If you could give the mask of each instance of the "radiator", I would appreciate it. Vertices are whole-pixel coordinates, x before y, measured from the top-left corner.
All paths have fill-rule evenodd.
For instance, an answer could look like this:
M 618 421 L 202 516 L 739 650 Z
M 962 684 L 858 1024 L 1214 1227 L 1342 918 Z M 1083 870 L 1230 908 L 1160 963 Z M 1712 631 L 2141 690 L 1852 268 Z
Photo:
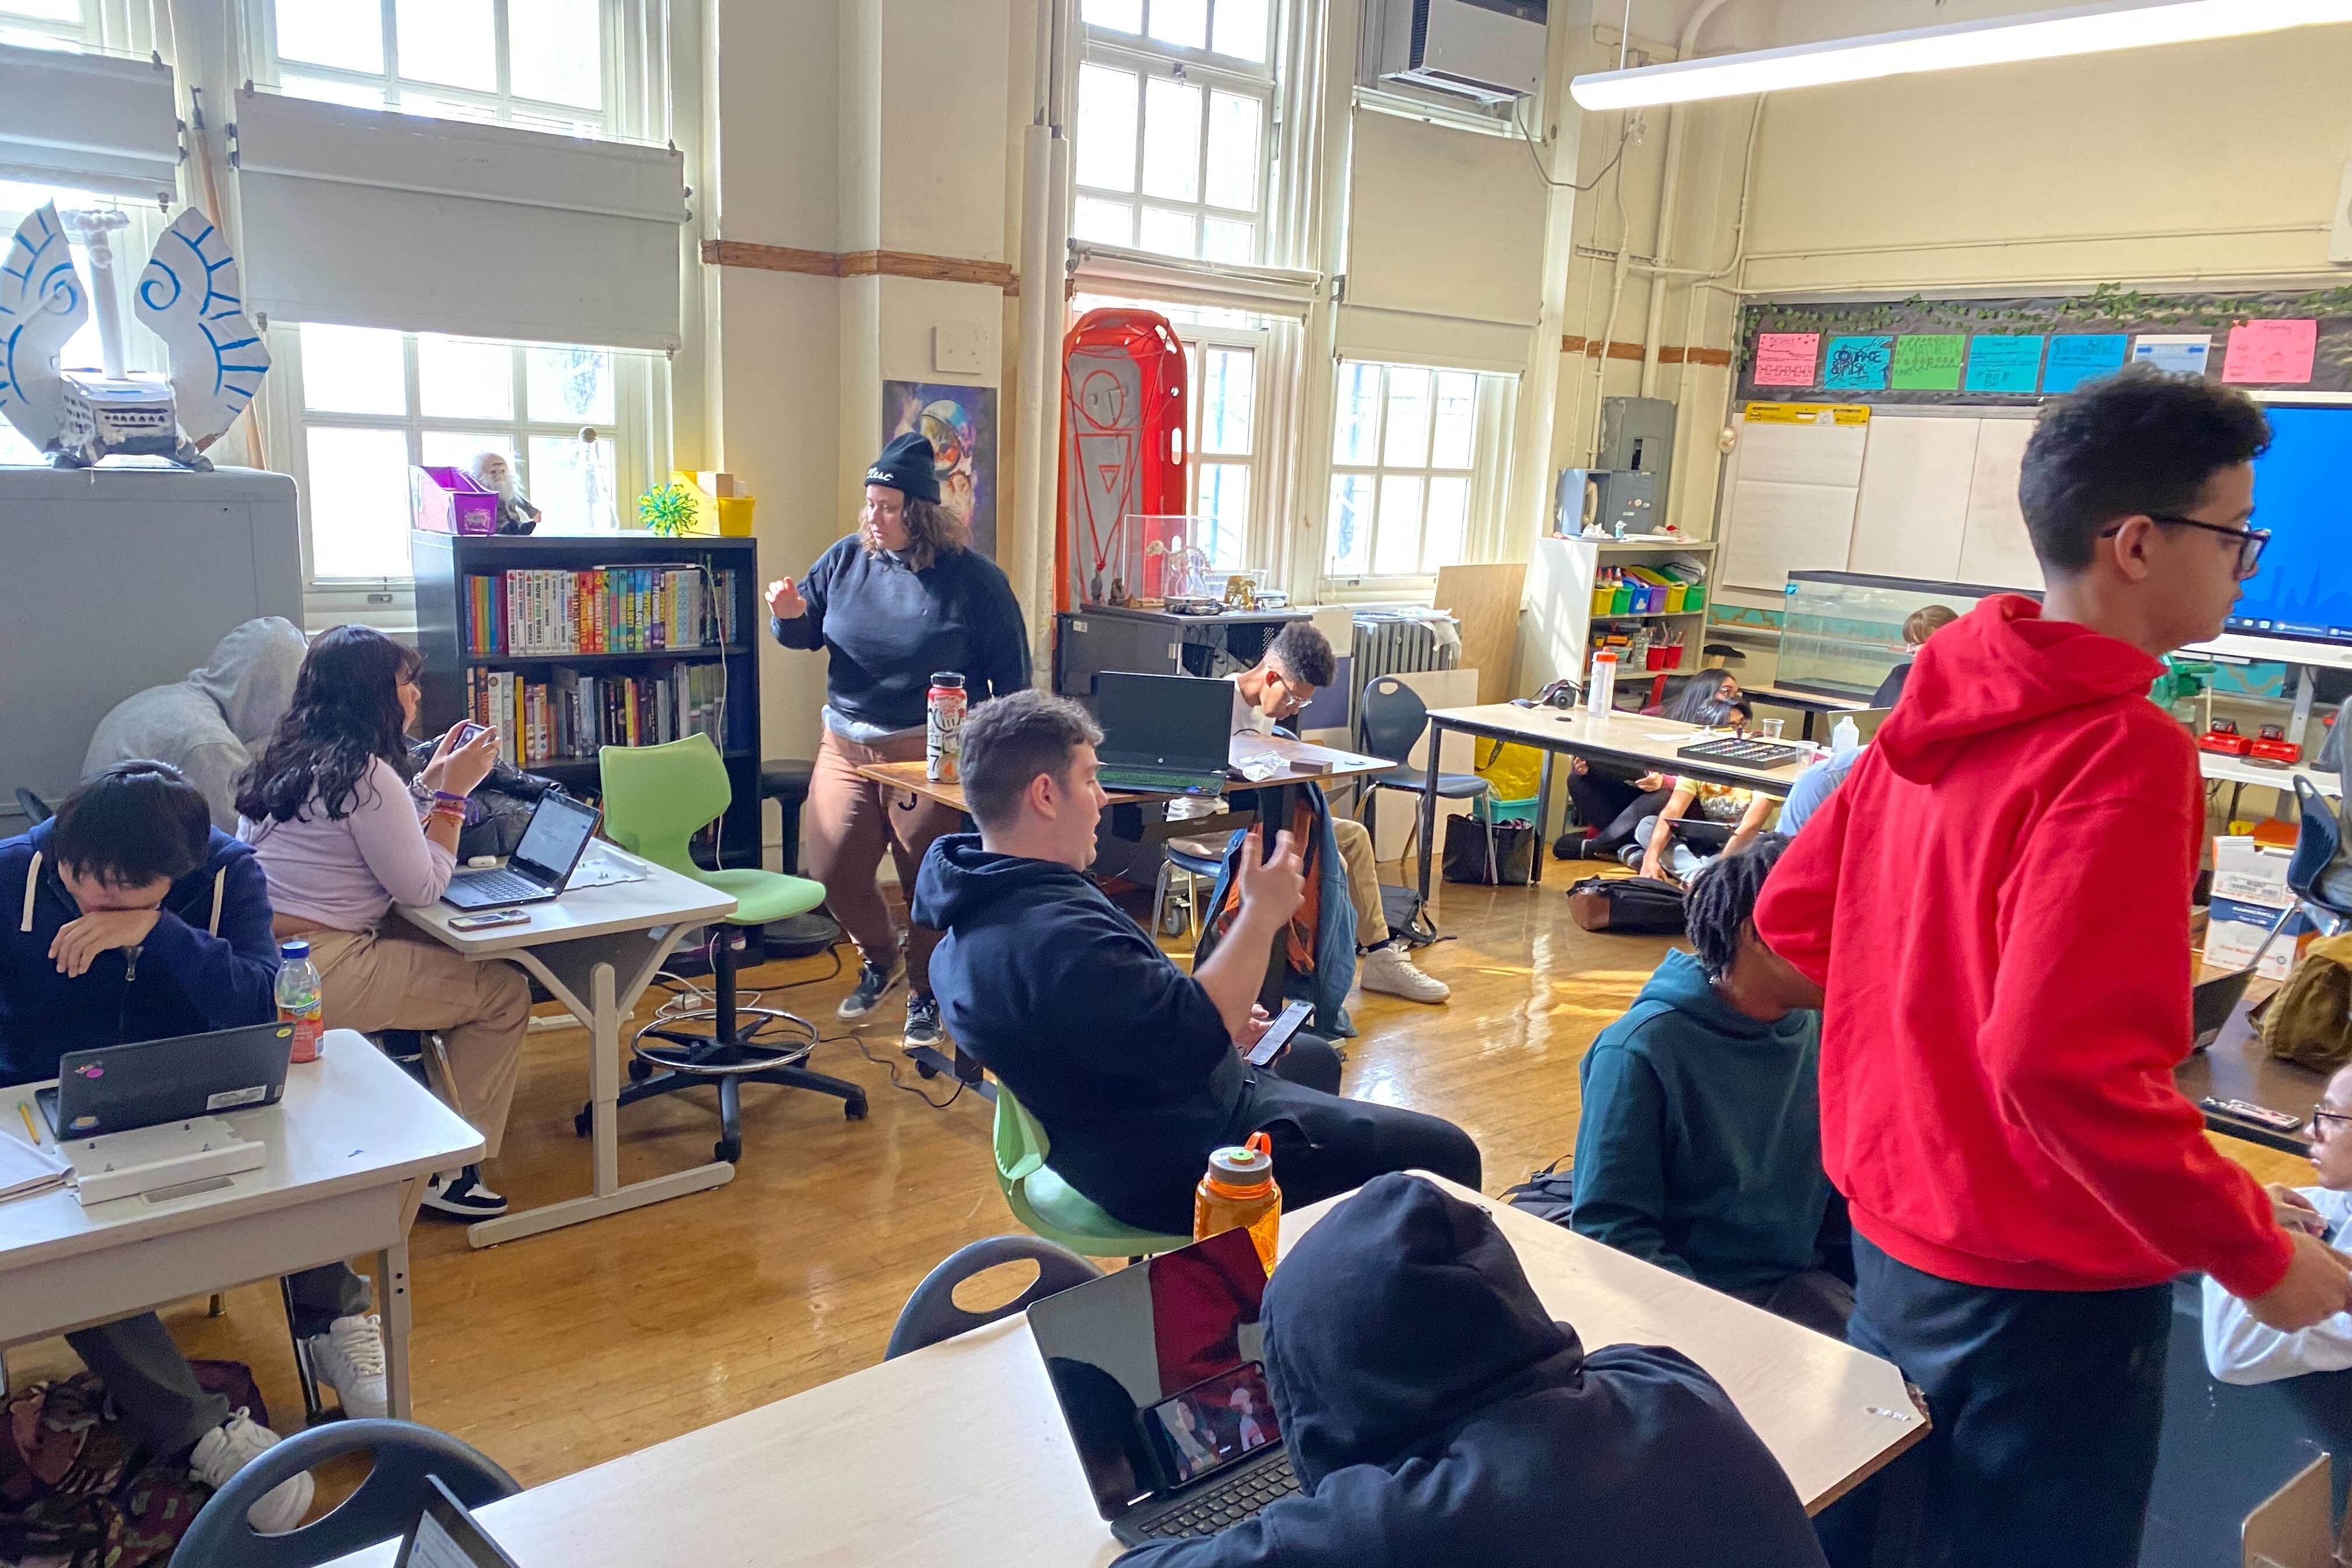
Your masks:
M 1361 731 L 1351 720 L 1361 713 L 1361 697 L 1367 683 L 1382 676 L 1453 668 L 1459 665 L 1460 643 L 1457 622 L 1451 616 L 1405 615 L 1381 611 L 1359 611 L 1353 619 L 1350 689 L 1351 730 L 1356 731 L 1356 744 L 1362 745 Z

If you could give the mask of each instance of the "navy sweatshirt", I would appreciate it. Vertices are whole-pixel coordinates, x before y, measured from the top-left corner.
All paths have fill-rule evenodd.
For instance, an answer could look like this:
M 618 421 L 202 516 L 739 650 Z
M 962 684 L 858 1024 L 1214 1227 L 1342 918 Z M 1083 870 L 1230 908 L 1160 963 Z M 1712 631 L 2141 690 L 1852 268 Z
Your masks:
M 927 691 L 934 671 L 962 672 L 970 704 L 1029 687 L 1032 678 L 1027 632 L 1009 580 L 994 562 L 969 548 L 943 552 L 930 567 L 917 573 L 894 554 L 867 552 L 857 532 L 829 546 L 797 585 L 807 604 L 806 614 L 791 621 L 770 620 L 772 634 L 784 647 L 828 651 L 827 704 L 844 717 L 883 729 L 905 731 L 925 723 Z
M 47 850 L 52 825 L 45 823 L 0 845 L 0 1085 L 55 1078 L 62 1053 L 269 1022 L 276 1016 L 275 988 L 278 960 L 265 877 L 249 847 L 215 828 L 210 832 L 208 864 L 173 883 L 153 929 L 141 947 L 101 952 L 80 977 L 59 973 L 47 952 L 58 931 L 80 915 Z
M 975 835 L 956 835 L 934 842 L 917 877 L 913 919 L 947 933 L 931 958 L 930 980 L 950 1035 L 1000 1079 L 1039 1122 L 1050 1143 L 1048 1164 L 1083 1194 L 1127 1224 L 1164 1230 L 1171 1194 L 1189 1194 L 1245 1106 L 1251 1077 L 1210 996 L 1081 873 L 1056 863 L 991 853 Z
M 1822 1568 L 1825 1558 L 1784 1469 L 1709 1375 L 1673 1349 L 1616 1344 L 1587 1355 L 1571 1326 L 1551 1321 L 1493 1219 L 1415 1176 L 1380 1175 L 1309 1229 L 1273 1273 L 1264 1300 L 1265 1359 L 1276 1416 L 1303 1492 L 1214 1537 L 1141 1547 L 1118 1560 L 1122 1568 Z
M 1812 1267 L 1832 1191 L 1822 1163 L 1817 1079 L 1821 1016 L 1795 1010 L 1769 1024 L 1737 1011 L 1714 990 L 1696 956 L 1675 951 L 1661 963 L 1627 1013 L 1601 1034 L 1582 1062 L 1580 1125 L 1574 1159 L 1574 1230 L 1715 1288 L 1734 1290 L 1772 1284 Z

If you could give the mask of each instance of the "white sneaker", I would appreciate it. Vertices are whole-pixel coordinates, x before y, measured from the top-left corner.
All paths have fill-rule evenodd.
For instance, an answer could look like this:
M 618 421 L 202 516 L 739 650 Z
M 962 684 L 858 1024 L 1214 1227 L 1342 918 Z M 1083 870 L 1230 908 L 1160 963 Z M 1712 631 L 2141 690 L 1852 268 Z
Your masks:
M 251 1421 L 246 1409 L 240 1409 L 226 1423 L 203 1436 L 190 1455 L 190 1474 L 194 1480 L 216 1491 L 247 1465 L 280 1441 L 277 1434 Z M 307 1471 L 275 1487 L 250 1509 L 247 1518 L 252 1528 L 264 1534 L 279 1534 L 294 1530 L 309 1512 L 314 1495 L 314 1480 Z
M 346 1416 L 381 1418 L 388 1415 L 385 1357 L 378 1315 L 349 1315 L 333 1321 L 328 1331 L 303 1341 L 303 1350 L 314 1377 L 333 1388 Z
M 1393 944 L 1366 952 L 1358 960 L 1361 987 L 1367 992 L 1381 992 L 1423 1003 L 1442 1003 L 1450 996 L 1450 986 L 1419 970 L 1409 959 L 1402 948 Z
M 509 1207 L 507 1200 L 480 1182 L 478 1165 L 467 1165 L 457 1172 L 441 1173 L 431 1178 L 421 1206 L 427 1211 L 469 1222 L 505 1215 Z

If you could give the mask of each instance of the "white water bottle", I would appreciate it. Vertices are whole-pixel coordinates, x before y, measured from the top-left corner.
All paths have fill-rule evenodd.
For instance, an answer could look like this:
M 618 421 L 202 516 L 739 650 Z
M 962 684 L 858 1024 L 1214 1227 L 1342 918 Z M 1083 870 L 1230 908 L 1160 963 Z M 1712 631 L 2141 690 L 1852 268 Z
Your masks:
M 1832 751 L 1833 755 L 1844 755 L 1859 749 L 1861 742 L 1858 727 L 1850 715 L 1841 718 L 1832 729 Z
M 1591 713 L 1605 716 L 1612 710 L 1615 681 L 1619 661 L 1615 652 L 1604 649 L 1594 653 L 1586 689 L 1586 705 Z

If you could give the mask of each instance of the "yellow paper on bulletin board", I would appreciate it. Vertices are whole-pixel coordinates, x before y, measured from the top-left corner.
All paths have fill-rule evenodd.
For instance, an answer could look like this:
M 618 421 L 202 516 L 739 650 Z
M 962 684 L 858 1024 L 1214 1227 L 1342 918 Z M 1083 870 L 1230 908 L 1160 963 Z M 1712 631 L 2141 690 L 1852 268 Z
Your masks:
M 1745 405 L 1745 418 L 1750 424 L 1861 426 L 1868 425 L 1871 410 L 1866 405 L 1831 405 L 1769 402 L 1750 402 Z

